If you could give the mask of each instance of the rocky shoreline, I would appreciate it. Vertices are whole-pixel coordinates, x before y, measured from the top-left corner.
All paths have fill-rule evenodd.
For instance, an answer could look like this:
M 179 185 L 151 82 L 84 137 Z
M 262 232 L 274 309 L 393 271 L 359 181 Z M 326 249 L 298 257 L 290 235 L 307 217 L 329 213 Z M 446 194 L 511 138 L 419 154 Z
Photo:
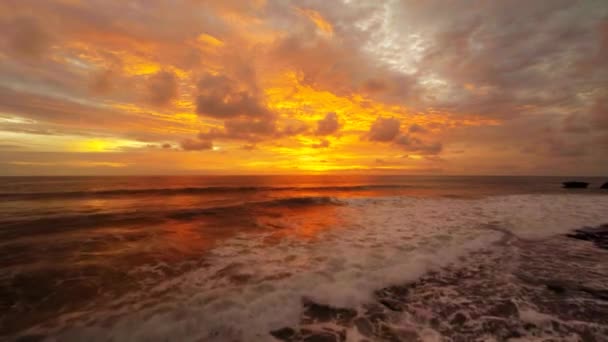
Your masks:
M 332 307 L 303 298 L 303 312 L 298 326 L 286 327 L 270 332 L 277 340 L 317 342 L 354 340 L 365 341 L 421 341 L 435 338 L 456 341 L 482 340 L 492 338 L 502 341 L 512 339 L 533 339 L 599 341 L 608 341 L 608 267 L 605 262 L 608 258 L 606 239 L 608 235 L 608 225 L 581 229 L 569 234 L 540 241 L 526 241 L 510 235 L 492 248 L 474 253 L 460 263 L 429 274 L 413 283 L 387 287 L 376 291 L 374 302 L 355 309 Z

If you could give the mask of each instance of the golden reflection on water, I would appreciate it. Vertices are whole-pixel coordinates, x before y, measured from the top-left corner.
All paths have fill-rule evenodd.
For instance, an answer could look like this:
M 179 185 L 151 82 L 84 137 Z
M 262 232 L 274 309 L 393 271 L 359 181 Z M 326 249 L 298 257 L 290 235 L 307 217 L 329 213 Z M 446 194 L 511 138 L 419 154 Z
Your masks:
M 268 243 L 276 243 L 285 238 L 292 238 L 304 240 L 313 240 L 319 237 L 320 234 L 330 229 L 339 228 L 341 220 L 337 214 L 337 206 L 322 206 L 320 205 L 303 208 L 281 208 L 278 217 L 262 217 L 259 219 L 262 224 L 268 227 L 272 228 L 271 233 L 267 240 Z

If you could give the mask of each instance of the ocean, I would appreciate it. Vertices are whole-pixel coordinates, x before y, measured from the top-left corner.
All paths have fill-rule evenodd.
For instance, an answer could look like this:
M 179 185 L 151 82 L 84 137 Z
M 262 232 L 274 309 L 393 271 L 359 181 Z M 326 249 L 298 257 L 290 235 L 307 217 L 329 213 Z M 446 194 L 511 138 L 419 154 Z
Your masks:
M 30 341 L 367 341 L 573 340 L 608 341 L 608 251 L 590 242 L 567 237 L 572 230 L 608 224 L 608 191 L 598 189 L 606 179 L 576 177 L 591 184 L 589 189 L 562 189 L 560 183 L 571 179 L 560 177 L 316 176 L 19 177 L 0 177 L 0 339 Z

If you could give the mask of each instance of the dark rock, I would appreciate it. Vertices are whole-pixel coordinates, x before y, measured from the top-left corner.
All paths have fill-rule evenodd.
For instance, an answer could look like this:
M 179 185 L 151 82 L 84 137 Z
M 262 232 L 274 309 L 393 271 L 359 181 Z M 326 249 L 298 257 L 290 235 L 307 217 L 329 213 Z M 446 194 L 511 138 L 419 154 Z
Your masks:
M 399 330 L 398 333 L 399 341 L 417 341 L 419 340 L 419 336 L 417 332 L 410 330 Z
M 319 332 L 320 333 L 315 333 L 304 338 L 303 341 L 308 342 L 337 342 L 342 341 L 339 337 L 333 334 L 329 333 Z
M 608 189 L 608 182 L 607 182 L 603 184 L 600 188 L 601 189 Z
M 375 336 L 377 340 L 395 342 L 399 342 L 404 340 L 399 337 L 399 331 L 396 330 L 385 324 L 380 324 L 380 325 L 376 327 Z
M 340 308 L 336 308 L 329 306 L 316 303 L 306 299 L 303 300 L 304 310 L 304 314 L 303 323 L 307 324 L 319 322 L 336 322 L 334 323 L 345 325 L 352 321 L 357 315 L 356 311 L 352 309 Z
M 454 325 L 459 326 L 463 325 L 467 320 L 467 318 L 464 314 L 459 312 L 454 316 L 450 322 L 450 324 Z
M 587 188 L 589 184 L 590 183 L 585 182 L 573 181 L 569 181 L 567 182 L 563 182 L 563 188 Z
M 604 249 L 608 249 L 608 226 L 606 224 L 595 228 L 587 227 L 582 229 L 578 229 L 573 232 L 575 233 L 566 234 L 566 236 L 575 239 L 594 242 L 597 247 Z
M 271 335 L 280 340 L 286 341 L 290 341 L 296 334 L 296 332 L 294 329 L 287 327 L 281 329 L 272 331 L 270 333 Z
M 389 299 L 382 299 L 378 301 L 385 306 L 390 310 L 399 312 L 403 311 L 403 303 L 400 302 L 395 300 Z
M 597 289 L 586 287 L 580 287 L 579 290 L 591 295 L 596 298 L 601 300 L 608 301 L 608 290 L 602 289 Z
M 365 309 L 364 316 L 374 325 L 376 325 L 389 320 L 389 317 L 386 310 L 385 310 L 383 306 L 375 304 L 371 305 L 370 305 Z
M 403 311 L 406 307 L 406 300 L 408 292 L 407 286 L 393 286 L 384 288 L 375 292 L 375 295 L 379 302 L 390 310 L 399 312 Z
M 43 335 L 24 335 L 19 337 L 14 341 L 19 342 L 37 342 L 42 341 L 47 337 Z
M 501 317 L 511 317 L 518 316 L 519 312 L 517 307 L 511 300 L 507 300 L 502 302 L 495 306 L 490 310 L 489 315 Z
M 371 322 L 367 319 L 362 317 L 358 317 L 354 322 L 355 325 L 360 334 L 367 337 L 372 337 L 373 333 L 373 326 Z
M 506 340 L 517 339 L 522 338 L 523 336 L 519 331 L 513 330 L 507 333 L 505 337 Z
M 550 284 L 546 284 L 547 289 L 548 289 L 558 294 L 563 294 L 567 291 L 566 290 L 561 284 L 553 283 L 548 283 Z

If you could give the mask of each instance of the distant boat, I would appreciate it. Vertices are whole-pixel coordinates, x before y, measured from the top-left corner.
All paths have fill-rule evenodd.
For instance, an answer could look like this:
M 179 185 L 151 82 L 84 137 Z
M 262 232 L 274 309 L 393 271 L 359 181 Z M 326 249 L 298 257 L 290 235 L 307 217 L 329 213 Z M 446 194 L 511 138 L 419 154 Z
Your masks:
M 587 188 L 589 184 L 590 183 L 584 182 L 574 181 L 571 181 L 567 182 L 563 182 L 563 188 Z

